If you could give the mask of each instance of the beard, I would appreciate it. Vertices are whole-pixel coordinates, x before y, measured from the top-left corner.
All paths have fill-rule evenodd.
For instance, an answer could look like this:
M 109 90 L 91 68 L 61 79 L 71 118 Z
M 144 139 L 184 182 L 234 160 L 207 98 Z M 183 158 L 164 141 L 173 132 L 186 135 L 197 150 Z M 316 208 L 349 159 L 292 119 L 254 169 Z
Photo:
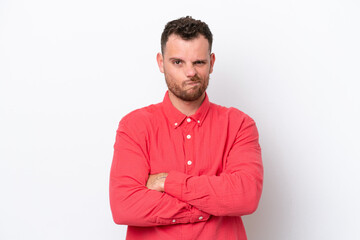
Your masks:
M 179 84 L 176 83 L 171 77 L 166 74 L 165 73 L 165 78 L 169 91 L 173 93 L 176 97 L 184 101 L 194 101 L 200 98 L 206 90 L 208 86 L 209 81 L 209 77 L 208 75 L 206 79 L 202 79 L 196 75 L 189 80 L 183 82 Z M 191 85 L 195 83 L 198 83 L 193 86 Z

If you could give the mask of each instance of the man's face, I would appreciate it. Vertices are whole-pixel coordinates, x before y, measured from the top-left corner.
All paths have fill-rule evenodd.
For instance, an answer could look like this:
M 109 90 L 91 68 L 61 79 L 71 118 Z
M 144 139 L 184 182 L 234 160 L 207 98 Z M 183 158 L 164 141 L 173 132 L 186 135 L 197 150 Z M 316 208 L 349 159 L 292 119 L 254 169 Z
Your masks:
M 209 76 L 212 71 L 215 58 L 214 54 L 210 54 L 208 41 L 201 33 L 197 38 L 190 40 L 183 40 L 179 35 L 172 34 L 169 37 L 165 47 L 163 55 L 159 53 L 157 57 L 158 64 L 161 72 L 164 73 L 166 82 L 169 90 L 171 94 L 184 101 L 195 101 L 204 95 L 209 82 Z

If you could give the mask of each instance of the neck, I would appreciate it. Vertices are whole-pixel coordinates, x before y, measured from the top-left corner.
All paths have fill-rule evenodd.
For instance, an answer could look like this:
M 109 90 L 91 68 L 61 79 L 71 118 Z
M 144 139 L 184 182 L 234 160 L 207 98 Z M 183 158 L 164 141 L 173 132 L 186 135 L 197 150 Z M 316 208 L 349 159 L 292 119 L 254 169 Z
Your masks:
M 203 101 L 205 98 L 205 91 L 202 96 L 196 100 L 192 101 L 185 101 L 175 96 L 172 92 L 168 91 L 169 96 L 170 100 L 174 107 L 187 116 L 190 116 L 196 113 L 196 112 L 201 105 Z

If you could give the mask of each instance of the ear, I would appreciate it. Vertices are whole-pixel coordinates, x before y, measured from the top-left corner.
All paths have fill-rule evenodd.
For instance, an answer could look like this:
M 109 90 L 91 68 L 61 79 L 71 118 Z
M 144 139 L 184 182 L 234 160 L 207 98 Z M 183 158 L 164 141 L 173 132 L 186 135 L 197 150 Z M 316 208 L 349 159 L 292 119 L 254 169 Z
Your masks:
M 157 58 L 156 56 L 157 60 L 158 66 L 161 73 L 164 73 L 164 66 L 163 57 L 161 53 L 160 52 L 157 54 Z
M 215 54 L 213 53 L 211 53 L 210 58 L 210 69 L 209 73 L 212 73 L 213 72 L 213 68 L 215 61 Z

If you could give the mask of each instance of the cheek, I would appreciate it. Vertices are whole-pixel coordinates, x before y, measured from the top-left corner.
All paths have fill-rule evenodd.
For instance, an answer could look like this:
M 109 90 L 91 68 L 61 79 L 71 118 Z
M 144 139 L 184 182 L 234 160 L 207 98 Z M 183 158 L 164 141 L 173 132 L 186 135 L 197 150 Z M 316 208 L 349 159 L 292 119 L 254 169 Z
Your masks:
M 204 68 L 198 71 L 198 75 L 202 77 L 203 78 L 204 78 L 208 77 L 210 73 L 210 69 L 208 68 Z
M 177 84 L 178 80 L 177 75 L 170 71 L 166 71 L 165 74 L 166 79 L 169 83 L 173 84 Z
M 183 76 L 184 75 L 180 68 L 169 68 L 167 72 L 168 76 L 175 80 L 181 79 Z

